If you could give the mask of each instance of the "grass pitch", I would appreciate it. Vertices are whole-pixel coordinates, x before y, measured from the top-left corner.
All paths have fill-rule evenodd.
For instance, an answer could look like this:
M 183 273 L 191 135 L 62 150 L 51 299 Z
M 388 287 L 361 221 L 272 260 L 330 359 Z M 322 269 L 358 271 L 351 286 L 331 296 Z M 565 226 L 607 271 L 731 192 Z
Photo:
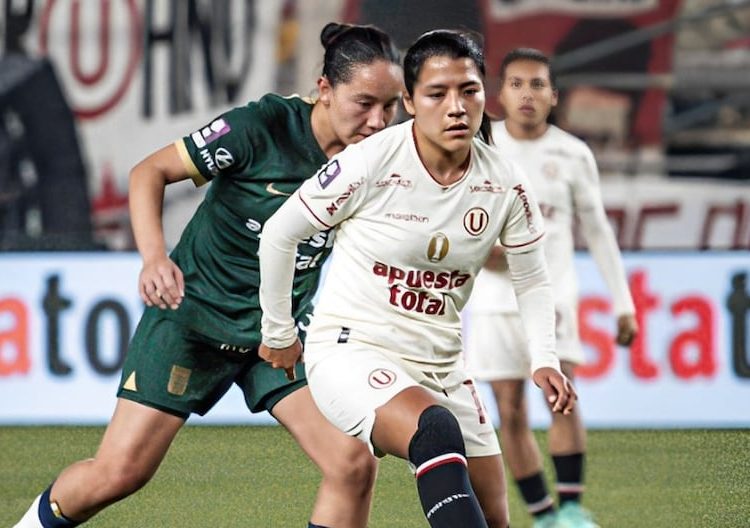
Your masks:
M 318 482 L 318 473 L 282 427 L 232 427 L 188 426 L 181 432 L 156 477 L 139 493 L 105 510 L 86 526 L 98 527 L 282 527 L 305 527 Z M 605 528 L 636 527 L 722 527 L 750 527 L 750 430 L 673 430 L 669 431 L 590 431 L 585 503 L 595 514 L 598 522 Z M 94 455 L 103 427 L 0 427 L 0 526 L 12 526 L 28 507 L 31 501 L 68 463 Z M 425 527 L 412 478 L 404 462 L 388 456 L 381 462 L 370 524 L 371 528 L 402 528 Z M 512 482 L 509 486 L 512 527 L 525 528 L 531 524 Z M 541 431 L 537 437 L 544 447 L 545 435 Z M 547 465 L 548 480 L 553 473 Z

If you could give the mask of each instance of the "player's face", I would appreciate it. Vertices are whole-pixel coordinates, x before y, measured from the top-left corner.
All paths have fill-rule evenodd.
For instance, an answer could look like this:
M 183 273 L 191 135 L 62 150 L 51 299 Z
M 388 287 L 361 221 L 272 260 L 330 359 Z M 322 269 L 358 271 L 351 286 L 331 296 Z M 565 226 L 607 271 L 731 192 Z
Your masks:
M 509 64 L 506 69 L 504 82 L 499 93 L 499 102 L 503 107 L 508 121 L 525 129 L 533 129 L 546 127 L 546 120 L 551 110 L 557 103 L 557 92 L 551 85 L 548 66 L 539 62 L 528 60 L 518 60 Z
M 407 111 L 415 117 L 415 132 L 419 138 L 425 140 L 442 152 L 455 153 L 468 152 L 473 138 L 480 127 L 485 105 L 485 94 L 481 74 L 475 62 L 468 58 L 453 58 L 446 56 L 434 56 L 425 61 L 414 85 L 412 97 L 405 96 L 404 102 Z
M 351 80 L 346 83 L 340 83 L 332 88 L 328 85 L 327 91 L 321 97 L 325 96 L 330 103 L 328 107 L 331 125 L 334 133 L 341 143 L 346 145 L 357 142 L 381 130 L 391 123 L 396 114 L 398 105 L 403 89 L 403 72 L 400 66 L 387 61 L 380 60 L 368 65 L 362 65 L 354 69 Z

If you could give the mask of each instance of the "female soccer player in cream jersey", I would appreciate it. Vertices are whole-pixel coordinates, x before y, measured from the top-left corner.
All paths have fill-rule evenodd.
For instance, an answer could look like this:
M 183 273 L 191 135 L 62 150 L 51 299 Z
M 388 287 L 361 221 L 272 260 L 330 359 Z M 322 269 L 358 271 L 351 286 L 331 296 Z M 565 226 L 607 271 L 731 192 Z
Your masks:
M 617 245 L 606 216 L 600 194 L 598 172 L 592 152 L 581 140 L 548 123 L 547 118 L 558 97 L 548 58 L 536 49 L 520 48 L 508 53 L 501 66 L 501 88 L 499 97 L 506 114 L 505 121 L 493 123 L 493 136 L 499 150 L 522 167 L 532 183 L 545 218 L 546 233 L 544 248 L 551 278 L 556 311 L 557 353 L 564 373 L 572 380 L 574 367 L 584 361 L 577 325 L 578 287 L 574 267 L 573 219 L 577 216 L 591 252 L 613 296 L 615 312 L 618 316 L 617 343 L 630 345 L 637 331 L 633 305 Z M 535 520 L 535 527 L 591 528 L 596 525 L 579 503 L 583 487 L 583 465 L 585 449 L 585 431 L 579 411 L 567 415 L 553 414 L 549 437 L 549 448 L 556 471 L 561 510 L 557 513 L 543 479 L 541 457 L 528 422 L 524 388 L 531 371 L 526 350 L 526 336 L 520 322 L 503 248 L 496 247 L 478 278 L 469 306 L 465 329 L 467 368 L 476 379 L 490 382 L 497 401 L 501 422 L 501 438 L 510 471 Z
M 479 131 L 488 136 L 483 85 L 484 63 L 481 47 L 469 34 L 439 29 L 422 35 L 408 50 L 405 58 L 406 110 L 415 117 L 340 153 L 299 189 L 265 225 L 260 244 L 263 345 L 259 353 L 278 368 L 291 368 L 301 352 L 292 317 L 292 276 L 296 243 L 318 230 L 338 226 L 329 272 L 305 343 L 305 366 L 314 400 L 328 419 L 341 430 L 366 442 L 377 453 L 390 453 L 410 461 L 415 468 L 420 499 L 426 517 L 432 527 L 508 526 L 507 501 L 498 440 L 469 376 L 462 369 L 459 313 L 469 296 L 475 276 L 497 240 L 507 249 L 515 287 L 529 336 L 534 378 L 557 412 L 570 413 L 576 394 L 560 371 L 554 348 L 554 312 L 541 243 L 543 232 L 542 218 L 524 175 L 492 147 L 475 136 Z

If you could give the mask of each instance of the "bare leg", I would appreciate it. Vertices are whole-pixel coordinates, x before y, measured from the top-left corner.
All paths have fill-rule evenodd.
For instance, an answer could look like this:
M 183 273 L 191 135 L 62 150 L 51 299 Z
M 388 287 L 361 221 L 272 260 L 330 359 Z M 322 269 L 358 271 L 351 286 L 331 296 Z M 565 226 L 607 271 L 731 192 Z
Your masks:
M 549 432 L 548 444 L 551 456 L 560 455 L 565 455 L 585 452 L 586 448 L 586 432 L 582 422 L 580 413 L 577 404 L 574 412 L 568 415 L 564 415 L 561 413 L 553 413 L 551 426 Z M 574 364 L 563 360 L 561 367 L 564 374 L 572 381 L 574 380 Z
M 156 472 L 175 436 L 184 422 L 181 418 L 125 399 L 118 399 L 114 413 L 94 458 L 76 462 L 62 471 L 54 483 L 50 495 L 51 500 L 56 502 L 65 516 L 78 522 L 85 521 L 109 505 L 126 497 L 144 486 Z
M 476 457 L 468 458 L 468 468 L 472 486 L 476 494 L 489 528 L 506 528 L 509 524 L 509 516 L 506 485 L 502 457 L 497 455 L 494 456 Z
M 516 481 L 542 471 L 542 461 L 539 448 L 529 424 L 525 393 L 526 380 L 517 380 L 498 380 L 490 382 L 496 399 L 501 421 L 500 436 L 504 457 L 507 462 L 511 474 Z
M 311 517 L 312 523 L 332 528 L 348 528 L 365 527 L 368 521 L 374 484 L 377 472 L 377 460 L 370 453 L 366 444 L 345 434 L 328 422 L 315 405 L 308 388 L 304 387 L 283 398 L 272 410 L 274 416 L 292 435 L 303 450 L 322 472 L 322 478 Z

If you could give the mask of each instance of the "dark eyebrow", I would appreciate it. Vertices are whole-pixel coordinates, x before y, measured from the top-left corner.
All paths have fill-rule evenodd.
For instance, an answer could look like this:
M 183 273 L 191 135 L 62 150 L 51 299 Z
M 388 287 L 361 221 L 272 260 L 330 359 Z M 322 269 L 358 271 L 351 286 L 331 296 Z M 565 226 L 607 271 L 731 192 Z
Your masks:
M 471 80 L 460 84 L 458 88 L 465 88 L 469 86 L 481 86 L 481 82 L 477 80 Z M 444 84 L 429 84 L 424 87 L 430 89 L 446 89 L 449 87 Z

